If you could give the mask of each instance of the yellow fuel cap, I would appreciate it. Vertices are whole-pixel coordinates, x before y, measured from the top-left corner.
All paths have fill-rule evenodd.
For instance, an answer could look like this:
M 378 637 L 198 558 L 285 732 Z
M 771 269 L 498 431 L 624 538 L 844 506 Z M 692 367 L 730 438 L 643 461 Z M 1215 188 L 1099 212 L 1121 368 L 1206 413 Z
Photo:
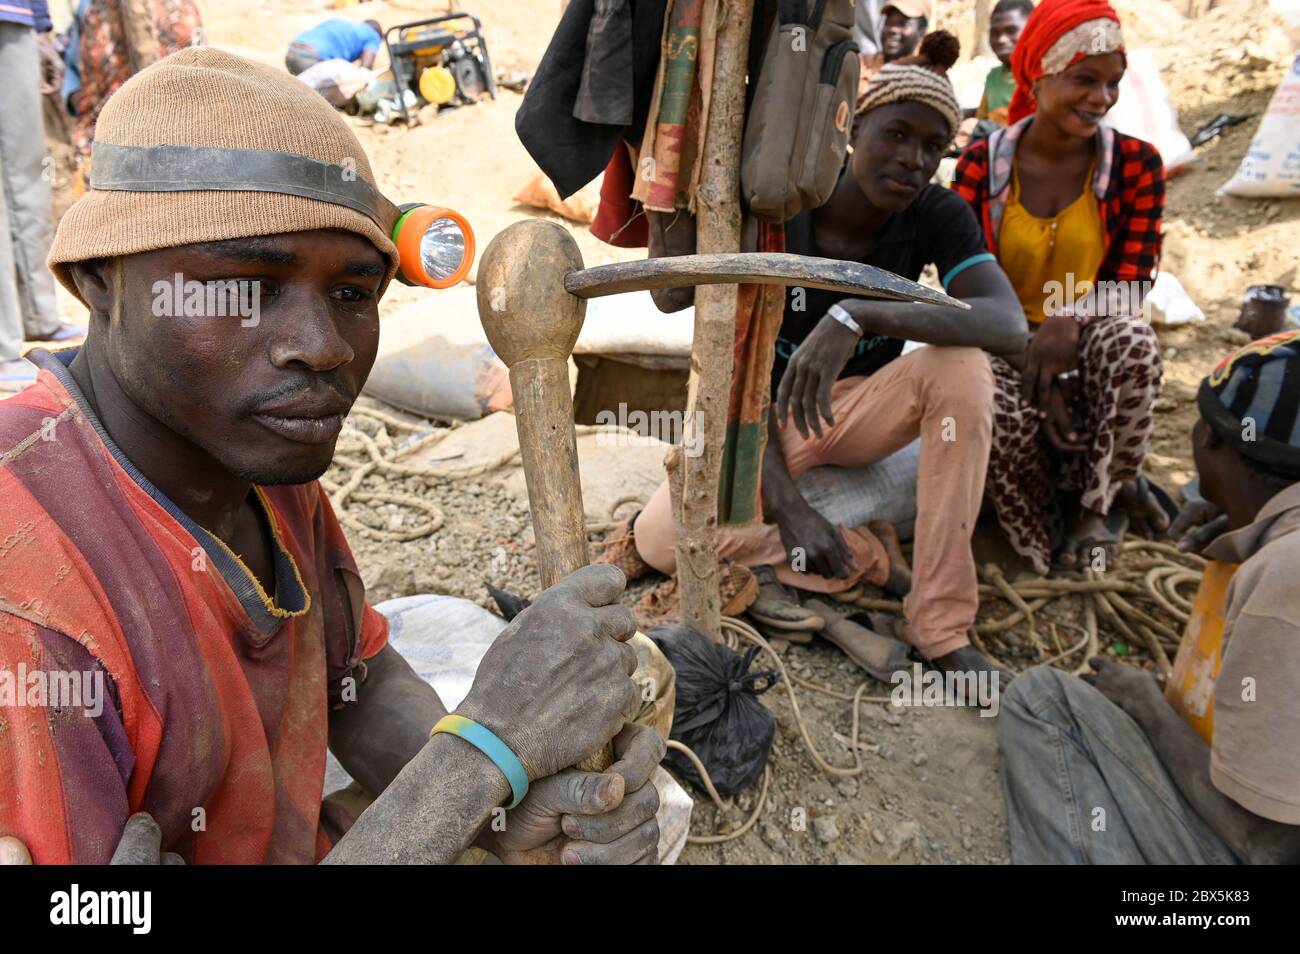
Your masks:
M 433 66 L 423 70 L 418 83 L 420 93 L 430 103 L 441 106 L 449 102 L 454 97 L 456 85 L 453 75 L 447 68 L 440 66 Z

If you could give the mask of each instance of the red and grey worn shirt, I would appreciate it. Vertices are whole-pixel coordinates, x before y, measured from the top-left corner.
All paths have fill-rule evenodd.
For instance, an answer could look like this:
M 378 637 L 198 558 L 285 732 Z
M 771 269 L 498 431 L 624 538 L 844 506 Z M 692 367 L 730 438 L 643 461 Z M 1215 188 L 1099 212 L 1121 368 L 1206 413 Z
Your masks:
M 349 699 L 347 679 L 364 679 L 363 661 L 384 648 L 388 624 L 366 603 L 356 564 L 328 500 L 317 483 L 254 489 L 274 542 L 275 594 L 269 597 L 236 554 L 188 518 L 138 471 L 105 433 L 65 366 L 73 352 L 35 353 L 38 382 L 0 404 L 0 834 L 21 838 L 37 863 L 106 863 L 111 857 L 129 814 L 147 810 L 161 826 L 164 847 L 192 863 L 311 863 L 332 847 L 321 814 L 329 709 Z M 96 680 L 104 686 L 101 707 L 93 703 Z

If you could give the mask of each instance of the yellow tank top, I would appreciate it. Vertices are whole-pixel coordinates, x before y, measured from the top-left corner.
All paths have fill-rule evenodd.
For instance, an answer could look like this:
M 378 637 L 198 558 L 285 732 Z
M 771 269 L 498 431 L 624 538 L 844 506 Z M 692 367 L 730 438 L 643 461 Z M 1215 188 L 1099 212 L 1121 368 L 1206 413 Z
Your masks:
M 1039 217 L 1030 213 L 1021 203 L 1017 163 L 1013 163 L 1011 193 L 1004 210 L 998 241 L 998 259 L 1016 291 L 1031 328 L 1036 327 L 1055 309 L 1068 306 L 1080 300 L 1093 283 L 1104 258 L 1105 250 L 1099 206 L 1092 186 L 1094 170 L 1090 168 L 1081 194 L 1068 206 L 1053 217 Z

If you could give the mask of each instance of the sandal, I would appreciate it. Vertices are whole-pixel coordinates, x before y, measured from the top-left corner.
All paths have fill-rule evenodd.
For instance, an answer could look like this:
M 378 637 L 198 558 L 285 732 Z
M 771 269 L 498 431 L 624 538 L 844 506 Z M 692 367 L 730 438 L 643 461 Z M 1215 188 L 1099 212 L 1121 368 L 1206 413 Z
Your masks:
M 748 567 L 726 560 L 719 560 L 719 596 L 722 616 L 737 616 L 748 608 L 756 599 L 758 588 L 754 575 Z M 644 632 L 660 624 L 681 619 L 681 605 L 677 577 L 673 576 L 649 591 L 632 608 L 639 629 Z
M 791 590 L 778 581 L 772 566 L 761 566 L 753 568 L 758 587 L 757 596 L 746 612 L 754 621 L 773 631 L 804 632 L 821 631 L 827 622 L 822 616 L 801 605 Z
M 819 635 L 836 646 L 851 660 L 875 679 L 884 683 L 890 683 L 896 671 L 909 669 L 912 663 L 910 646 L 894 637 L 865 627 L 821 600 L 809 599 L 808 606 L 825 615 L 826 625 Z
M 628 582 L 637 580 L 649 573 L 652 568 L 641 558 L 636 548 L 634 526 L 634 522 L 640 514 L 640 510 L 623 523 L 611 531 L 597 548 L 598 552 L 591 562 L 598 564 L 607 564 L 616 566 L 623 572 Z

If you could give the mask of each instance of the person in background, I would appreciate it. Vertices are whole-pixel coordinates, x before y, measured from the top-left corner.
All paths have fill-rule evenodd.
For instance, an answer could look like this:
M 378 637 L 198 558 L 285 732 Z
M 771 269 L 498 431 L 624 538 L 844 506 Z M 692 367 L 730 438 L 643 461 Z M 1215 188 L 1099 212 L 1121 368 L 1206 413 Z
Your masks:
M 1112 659 L 1092 659 L 1093 673 L 1080 679 L 1049 666 L 1024 671 L 1002 697 L 999 729 L 1004 761 L 1003 780 L 1013 863 L 1179 864 L 1300 863 L 1300 660 L 1300 592 L 1294 584 L 1300 546 L 1300 332 L 1294 330 L 1251 343 L 1223 361 L 1201 383 L 1198 395 L 1199 417 L 1190 436 L 1202 494 L 1227 517 L 1227 528 L 1202 550 L 1208 561 L 1169 683 L 1163 693 L 1149 673 Z
M 1165 178 L 1159 153 L 1150 143 L 1112 131 L 1101 122 L 1116 100 L 1126 61 L 1118 16 L 1105 0 L 1044 0 L 1030 16 L 1011 59 L 1017 86 L 1010 108 L 1011 125 L 968 147 L 958 161 L 953 185 L 982 220 L 987 245 L 1012 282 L 1033 334 L 1024 354 L 991 358 L 998 384 L 987 486 L 1001 525 L 1014 548 L 1042 575 L 1052 569 L 1105 568 L 1126 528 L 1162 533 L 1170 521 L 1141 472 L 1154 427 L 1153 408 L 1161 386 L 1162 366 L 1156 335 L 1142 316 L 1141 300 L 1155 276 L 1161 250 Z
M 59 341 L 85 332 L 62 324 L 58 316 L 54 280 L 45 263 L 52 235 L 51 195 L 40 97 L 59 88 L 61 66 L 50 36 L 52 25 L 45 0 L 6 0 L 0 4 L 0 85 L 4 98 L 0 110 L 0 180 L 4 186 L 0 204 L 0 392 L 19 390 L 35 380 L 36 369 L 22 358 L 23 340 Z
M 357 63 L 364 68 L 370 68 L 382 43 L 383 27 L 374 19 L 359 23 L 341 18 L 330 18 L 293 38 L 285 60 L 288 71 L 294 75 L 298 75 L 316 63 L 332 59 L 340 59 Z
M 860 55 L 868 55 L 880 52 L 881 44 L 881 31 L 883 16 L 881 5 L 882 0 L 856 0 L 854 7 L 855 15 L 852 36 Z
M 61 99 L 69 116 L 76 117 L 78 100 L 82 87 L 80 73 L 80 45 L 84 22 L 92 0 L 79 0 L 68 29 L 63 36 L 63 58 L 64 68 L 61 92 Z
M 926 32 L 933 10 L 932 0 L 892 0 L 880 8 L 878 49 L 868 52 L 860 50 L 861 69 L 860 74 L 859 103 L 871 77 L 885 64 L 914 54 Z
M 988 120 L 996 126 L 1006 126 L 1010 104 L 1016 85 L 1015 77 L 1010 68 L 1011 58 L 1019 36 L 1034 8 L 1033 0 L 1000 0 L 993 9 L 990 17 L 989 36 L 990 46 L 1000 62 L 987 75 L 982 100 L 974 116 L 980 120 Z
M 1238 318 L 1233 327 L 1248 334 L 1252 340 L 1262 338 L 1294 326 L 1294 322 L 1288 314 L 1290 300 L 1281 285 L 1258 284 L 1249 286 L 1244 294 Z
M 77 57 L 79 88 L 74 97 L 76 118 L 72 139 L 77 172 L 83 181 L 88 180 L 95 129 L 99 115 L 110 96 L 132 76 L 152 63 L 176 51 L 203 43 L 202 18 L 194 0 L 151 0 L 144 6 L 152 15 L 152 28 L 148 33 L 154 44 L 148 48 L 138 48 L 132 40 L 140 31 L 127 30 L 123 4 L 118 0 L 90 0 L 81 18 Z
M 850 144 L 857 141 L 863 116 L 862 106 L 872 77 L 887 63 L 912 55 L 918 48 L 925 34 L 932 15 L 932 0 L 900 0 L 884 4 L 876 21 L 880 41 L 877 49 L 870 53 L 860 52 L 860 72 L 858 96 L 850 136 Z

